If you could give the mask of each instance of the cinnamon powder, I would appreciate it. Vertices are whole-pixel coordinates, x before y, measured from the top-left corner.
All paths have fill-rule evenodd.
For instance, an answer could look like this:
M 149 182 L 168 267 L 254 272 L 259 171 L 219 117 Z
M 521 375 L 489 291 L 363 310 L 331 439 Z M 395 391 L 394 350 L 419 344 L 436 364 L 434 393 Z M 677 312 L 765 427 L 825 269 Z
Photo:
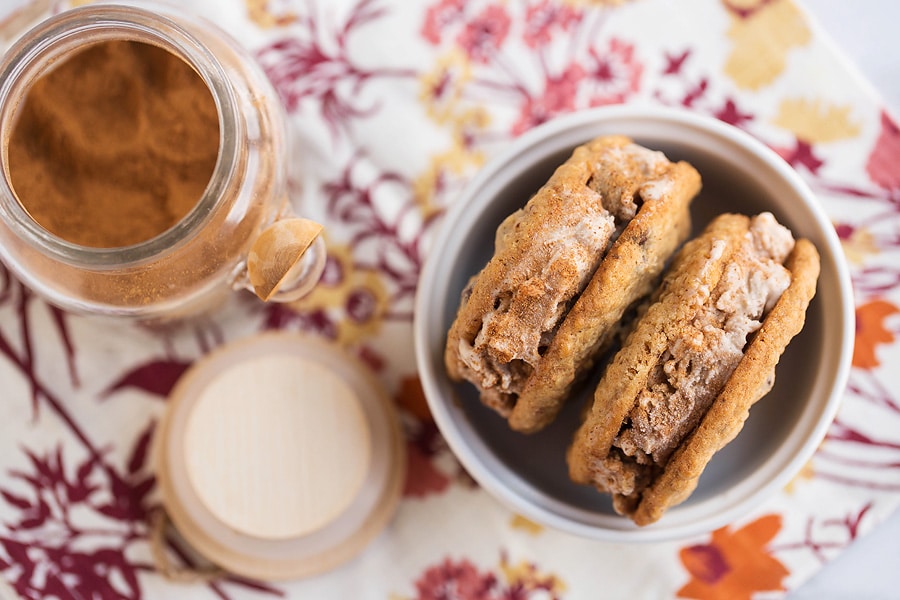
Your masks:
M 36 222 L 60 238 L 85 246 L 110 248 L 127 246 L 151 239 L 173 226 L 195 206 L 207 185 L 217 159 L 219 140 L 218 115 L 212 95 L 202 79 L 186 62 L 166 50 L 147 44 L 129 41 L 109 41 L 92 45 L 72 56 L 37 81 L 25 98 L 9 141 L 9 177 L 19 201 Z

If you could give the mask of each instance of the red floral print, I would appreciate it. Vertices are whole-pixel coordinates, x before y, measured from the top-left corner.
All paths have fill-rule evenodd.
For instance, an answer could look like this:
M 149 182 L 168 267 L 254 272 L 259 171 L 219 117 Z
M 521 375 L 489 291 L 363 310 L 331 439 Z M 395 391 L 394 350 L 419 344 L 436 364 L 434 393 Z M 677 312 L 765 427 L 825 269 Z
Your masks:
M 900 127 L 890 118 L 886 112 L 881 113 L 881 131 L 874 148 L 868 159 L 866 170 L 872 181 L 882 188 L 890 190 L 900 190 L 900 138 Z
M 464 17 L 464 13 L 466 0 L 442 0 L 428 8 L 422 28 L 421 33 L 424 39 L 433 44 L 437 44 L 441 41 L 443 32 L 452 24 L 461 21 Z
M 494 592 L 497 584 L 497 579 L 493 574 L 480 572 L 472 563 L 467 560 L 453 561 L 448 558 L 441 563 L 426 570 L 415 583 L 417 593 L 416 600 L 498 600 Z
M 464 559 L 455 561 L 447 557 L 440 563 L 427 569 L 415 582 L 418 600 L 559 600 L 566 585 L 554 575 L 540 572 L 535 564 L 527 561 L 511 564 L 505 551 L 501 551 L 501 558 L 498 572 L 482 571 L 468 560 Z
M 573 110 L 579 85 L 584 79 L 586 74 L 583 68 L 577 64 L 571 64 L 562 74 L 556 77 L 548 77 L 542 94 L 534 97 L 529 96 L 522 106 L 518 119 L 513 126 L 512 133 L 517 135 L 558 115 Z
M 794 147 L 780 148 L 774 148 L 779 155 L 794 168 L 803 167 L 813 174 L 817 174 L 824 163 L 815 153 L 814 148 L 811 144 L 801 139 L 797 139 Z
M 733 99 L 728 98 L 720 110 L 715 111 L 714 116 L 720 120 L 737 127 L 742 127 L 753 119 L 753 114 L 742 112 L 738 107 Z
M 591 47 L 589 51 L 590 60 L 588 67 L 589 79 L 591 83 L 591 93 L 589 102 L 590 106 L 596 106 L 623 102 L 640 89 L 640 83 L 643 67 L 635 58 L 635 50 L 633 45 L 616 38 L 612 38 L 603 52 L 598 51 L 595 47 Z
M 474 18 L 468 22 L 458 36 L 457 42 L 465 51 L 471 60 L 478 62 L 487 62 L 491 57 L 502 45 L 510 30 L 510 18 L 503 6 L 499 5 L 489 5 Z
M 834 557 L 837 553 L 857 539 L 861 533 L 861 527 L 864 520 L 871 520 L 870 514 L 872 503 L 864 503 L 861 508 L 850 511 L 844 514 L 809 517 L 804 528 L 803 535 L 800 539 L 770 546 L 770 552 L 782 554 L 789 551 L 796 552 L 800 551 L 810 553 L 819 563 L 824 564 Z
M 577 23 L 581 16 L 579 12 L 568 6 L 552 3 L 548 0 L 542 0 L 541 2 L 529 6 L 525 15 L 525 30 L 523 34 L 523 40 L 529 48 L 535 48 L 546 45 L 550 42 L 555 30 L 567 33 Z
M 407 462 L 406 479 L 402 493 L 406 497 L 423 498 L 433 494 L 439 494 L 446 491 L 451 482 L 450 478 L 439 470 L 434 463 L 433 457 L 427 454 L 414 442 L 408 442 L 407 447 Z
M 289 114 L 299 110 L 304 100 L 318 106 L 319 113 L 335 135 L 348 130 L 352 121 L 371 115 L 372 107 L 360 105 L 359 94 L 365 84 L 375 78 L 404 78 L 413 76 L 411 71 L 388 69 L 371 69 L 361 66 L 348 49 L 350 40 L 366 25 L 383 17 L 386 11 L 373 0 L 358 0 L 340 28 L 335 32 L 328 31 L 318 18 L 311 16 L 300 21 L 301 29 L 290 36 L 274 41 L 256 53 L 256 58 L 273 84 Z

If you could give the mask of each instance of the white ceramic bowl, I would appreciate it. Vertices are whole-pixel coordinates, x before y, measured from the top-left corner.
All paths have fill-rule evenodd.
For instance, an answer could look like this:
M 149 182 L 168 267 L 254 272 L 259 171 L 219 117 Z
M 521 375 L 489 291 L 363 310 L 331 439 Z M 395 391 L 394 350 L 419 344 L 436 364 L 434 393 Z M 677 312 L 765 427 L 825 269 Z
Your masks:
M 481 486 L 515 511 L 539 523 L 584 536 L 611 541 L 663 541 L 702 533 L 726 524 L 743 515 L 790 480 L 809 459 L 824 436 L 840 403 L 849 369 L 854 333 L 854 310 L 849 276 L 837 237 L 830 222 L 808 187 L 780 157 L 750 136 L 717 120 L 676 110 L 620 106 L 595 109 L 558 118 L 524 134 L 474 178 L 443 219 L 420 280 L 414 328 L 418 368 L 431 411 L 442 434 L 460 461 Z M 508 214 L 521 207 L 577 145 L 602 134 L 626 134 L 642 145 L 665 152 L 670 159 L 691 161 L 703 177 L 703 190 L 692 206 L 695 234 L 714 216 L 727 211 L 754 214 L 768 209 L 797 236 L 810 238 L 820 251 L 822 266 L 817 293 L 809 309 L 805 327 L 788 348 L 779 365 L 774 390 L 755 405 L 741 434 L 712 459 L 690 499 L 668 511 L 658 522 L 640 529 L 613 511 L 609 498 L 589 487 L 569 482 L 564 454 L 578 423 L 579 409 L 590 392 L 589 386 L 570 401 L 555 423 L 539 433 L 527 436 L 511 431 L 504 420 L 480 404 L 473 385 L 449 381 L 442 361 L 447 331 L 455 315 L 463 286 L 492 256 L 495 228 Z

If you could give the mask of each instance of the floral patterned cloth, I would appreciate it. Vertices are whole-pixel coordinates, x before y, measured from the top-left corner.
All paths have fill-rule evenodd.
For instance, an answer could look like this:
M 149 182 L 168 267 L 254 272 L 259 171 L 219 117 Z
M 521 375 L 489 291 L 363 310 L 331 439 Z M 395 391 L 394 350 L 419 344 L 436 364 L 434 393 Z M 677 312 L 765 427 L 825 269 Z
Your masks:
M 298 211 L 326 224 L 329 259 L 324 279 L 313 295 L 290 306 L 267 306 L 239 294 L 220 313 L 163 331 L 98 322 L 53 310 L 0 268 L 0 576 L 24 598 L 246 598 L 523 599 L 621 597 L 749 598 L 759 593 L 776 596 L 796 587 L 900 505 L 900 379 L 890 368 L 900 357 L 900 131 L 884 107 L 792 0 L 634 0 L 630 2 L 522 0 L 343 0 L 180 0 L 182 6 L 212 18 L 253 51 L 277 88 L 290 117 L 296 151 L 290 163 Z M 779 152 L 809 182 L 833 220 L 851 265 L 857 308 L 856 348 L 845 402 L 818 453 L 789 486 L 741 522 L 684 542 L 634 546 L 599 543 L 548 530 L 511 513 L 477 487 L 456 462 L 431 420 L 417 380 L 411 342 L 412 300 L 432 232 L 467 180 L 515 136 L 559 113 L 623 101 L 680 106 L 717 117 L 754 135 Z M 216 345 L 269 328 L 312 331 L 359 354 L 395 395 L 408 439 L 409 474 L 401 507 L 388 529 L 357 559 L 327 575 L 301 582 L 269 584 L 227 576 L 196 584 L 173 584 L 155 572 L 148 543 L 148 514 L 160 502 L 147 452 L 169 389 L 186 368 Z M 171 562 L 195 565 L 198 557 L 172 532 L 165 539 Z M 0 9 L 8 27 L 31 8 L 22 0 Z M 44 1 L 55 12 L 74 3 Z

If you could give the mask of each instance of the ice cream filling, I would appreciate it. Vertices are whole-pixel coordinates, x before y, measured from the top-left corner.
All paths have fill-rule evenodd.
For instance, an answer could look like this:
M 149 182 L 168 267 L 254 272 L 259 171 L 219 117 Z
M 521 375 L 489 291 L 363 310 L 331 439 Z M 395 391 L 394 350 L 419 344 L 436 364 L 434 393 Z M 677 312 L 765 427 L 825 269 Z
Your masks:
M 573 216 L 572 221 L 560 228 L 544 231 L 532 241 L 547 251 L 512 266 L 495 292 L 493 309 L 483 315 L 481 327 L 473 340 L 459 339 L 459 355 L 461 359 L 479 377 L 482 390 L 494 389 L 498 394 L 517 395 L 533 367 L 550 343 L 568 309 L 586 285 L 610 245 L 616 230 L 613 216 L 602 206 L 598 196 L 598 212 L 589 215 Z M 503 226 L 512 226 L 521 215 L 515 213 Z M 514 397 L 501 401 L 511 405 Z M 498 248 L 503 243 L 498 232 Z
M 759 329 L 764 318 L 790 284 L 791 274 L 782 264 L 795 245 L 791 232 L 776 222 L 771 213 L 762 213 L 751 220 L 748 231 L 706 303 L 661 355 L 614 442 L 614 450 L 599 467 L 598 480 L 605 483 L 612 492 L 627 495 L 635 494 L 648 485 L 657 471 L 664 466 L 673 452 L 697 425 L 742 358 L 750 336 Z

